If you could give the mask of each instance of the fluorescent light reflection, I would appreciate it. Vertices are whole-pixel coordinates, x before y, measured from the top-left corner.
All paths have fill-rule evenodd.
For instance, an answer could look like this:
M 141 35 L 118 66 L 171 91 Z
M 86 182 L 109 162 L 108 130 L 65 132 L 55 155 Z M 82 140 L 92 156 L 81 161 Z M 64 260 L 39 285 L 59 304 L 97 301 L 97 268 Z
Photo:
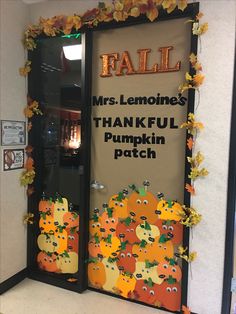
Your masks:
M 63 48 L 64 54 L 66 59 L 71 60 L 81 60 L 82 58 L 82 45 L 80 44 L 76 45 L 63 46 Z

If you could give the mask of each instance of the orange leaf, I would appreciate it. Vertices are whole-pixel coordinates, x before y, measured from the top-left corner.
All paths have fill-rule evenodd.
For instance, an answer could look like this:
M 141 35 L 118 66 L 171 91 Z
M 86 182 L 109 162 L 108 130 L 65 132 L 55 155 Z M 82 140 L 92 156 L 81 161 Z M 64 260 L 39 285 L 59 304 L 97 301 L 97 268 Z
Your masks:
M 191 151 L 194 144 L 193 138 L 191 137 L 187 139 L 187 146 L 190 151 Z
M 185 188 L 191 195 L 195 195 L 195 190 L 193 186 L 189 184 L 186 184 Z
M 29 172 L 30 171 L 34 169 L 33 164 L 34 166 L 34 160 L 30 157 L 28 158 L 27 159 L 25 165 L 25 170 L 26 168 Z
M 31 196 L 34 192 L 34 188 L 35 187 L 31 186 L 27 188 L 27 196 Z
M 30 145 L 27 145 L 25 148 L 25 152 L 29 154 L 32 153 L 33 149 L 34 148 Z
M 157 8 L 158 7 L 154 6 L 149 10 L 148 10 L 146 14 L 148 19 L 152 22 L 158 17 L 158 13 L 159 13 Z
M 187 307 L 183 305 L 182 304 L 182 308 L 183 314 L 191 314 L 191 312 L 189 308 L 190 307 Z

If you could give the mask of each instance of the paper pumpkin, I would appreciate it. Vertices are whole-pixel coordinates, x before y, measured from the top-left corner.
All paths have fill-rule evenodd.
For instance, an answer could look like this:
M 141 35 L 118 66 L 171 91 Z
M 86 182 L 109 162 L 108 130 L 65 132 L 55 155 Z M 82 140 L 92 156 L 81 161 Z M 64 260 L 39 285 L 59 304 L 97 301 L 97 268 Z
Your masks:
M 139 242 L 139 239 L 136 234 L 136 228 L 138 224 L 130 219 L 126 219 L 125 221 L 122 221 L 117 224 L 116 231 L 116 236 L 123 242 L 127 241 L 131 244 L 136 243 L 134 242 Z
M 148 280 L 150 277 L 152 281 L 153 282 L 159 285 L 160 284 L 163 282 L 163 279 L 159 278 L 159 276 L 157 270 L 157 266 L 147 267 L 145 262 L 136 262 L 136 268 L 134 274 L 133 274 L 137 281 L 138 280 Z
M 57 229 L 54 235 L 58 242 L 57 253 L 61 254 L 62 253 L 66 250 L 67 250 L 68 235 L 66 230 L 62 229 Z
M 100 241 L 98 237 L 93 237 L 95 238 L 90 239 L 88 246 L 89 254 L 92 258 L 103 257 L 102 254 L 100 245 Z
M 134 273 L 135 269 L 136 260 L 134 256 L 133 258 L 132 251 L 132 246 L 131 244 L 127 244 L 124 242 L 123 242 L 121 245 L 121 250 L 118 256 L 117 265 L 119 270 L 123 271 L 124 272 Z M 122 245 L 123 244 L 124 249 L 123 250 Z
M 59 242 L 57 238 L 53 235 L 49 234 L 40 234 L 37 239 L 37 243 L 40 250 L 47 252 L 56 252 L 58 248 L 59 244 Z
M 56 227 L 54 224 L 54 220 L 52 216 L 51 215 L 47 215 L 46 214 L 45 219 L 41 216 L 40 220 L 39 221 L 39 226 L 41 233 L 52 233 L 53 235 L 54 231 L 55 233 Z
M 166 238 L 163 238 L 166 236 L 164 235 L 163 234 L 160 238 L 158 243 L 155 243 L 156 251 L 156 260 L 158 263 L 165 262 L 166 260 L 166 258 L 173 258 L 174 254 L 174 248 L 173 244 L 171 240 L 165 241 Z M 163 239 L 164 239 L 162 243 L 162 240 Z
M 77 272 L 78 272 L 78 254 L 74 252 L 65 252 L 67 253 L 62 255 L 64 256 L 59 256 L 59 257 L 56 262 L 57 263 L 57 267 L 59 268 L 61 273 L 68 273 L 73 274 Z
M 126 298 L 127 298 L 129 293 L 133 292 L 135 288 L 136 281 L 135 277 L 131 274 L 123 273 L 121 273 L 118 278 L 117 280 L 116 287 L 120 293 L 120 295 Z
M 136 234 L 140 241 L 144 240 L 148 243 L 153 243 L 160 235 L 160 231 L 158 227 L 154 225 L 151 225 L 145 221 L 144 223 L 138 225 L 136 229 Z
M 63 215 L 63 225 L 67 226 L 66 227 L 66 229 L 78 227 L 79 229 L 79 215 L 75 212 L 68 212 Z
M 101 251 L 103 256 L 109 258 L 113 258 L 117 257 L 119 249 L 121 244 L 119 239 L 116 237 L 112 237 L 110 234 L 107 239 L 102 239 L 100 243 Z
M 175 245 L 181 244 L 183 239 L 183 225 L 179 222 L 172 220 L 158 220 L 156 224 L 158 227 L 161 233 L 167 235 L 167 237 L 171 239 L 172 243 Z
M 42 213 L 50 215 L 53 215 L 54 211 L 54 203 L 52 201 L 46 200 L 40 200 L 39 205 L 39 212 Z
M 89 232 L 91 237 L 92 235 L 92 237 L 96 235 L 99 237 L 102 237 L 102 233 L 100 229 L 101 229 L 101 218 L 97 216 L 96 216 L 95 220 L 93 217 L 89 222 Z
M 107 291 L 114 292 L 114 288 L 116 287 L 116 283 L 119 276 L 120 272 L 115 262 L 109 262 L 107 258 L 103 258 L 102 263 L 103 261 L 104 267 L 105 265 L 106 280 L 103 286 L 103 289 Z
M 39 268 L 45 271 L 52 272 L 59 272 L 59 270 L 56 263 L 57 256 L 54 253 L 50 254 L 45 253 L 47 252 L 42 252 L 42 251 L 38 253 L 37 257 L 37 261 Z
M 159 303 L 158 294 L 158 285 L 154 283 L 153 283 L 151 279 L 147 280 L 137 280 L 136 283 L 134 293 L 135 291 L 135 295 L 139 301 L 147 303 L 152 305 L 156 305 Z
M 158 218 L 158 216 L 156 212 L 157 208 L 158 202 L 155 196 L 150 192 L 145 191 L 144 189 L 140 189 L 139 193 L 135 191 L 130 196 L 128 200 L 128 209 L 129 213 L 138 223 L 142 223 L 146 221 L 151 224 L 155 224 Z
M 63 220 L 64 214 L 68 212 L 68 202 L 66 198 L 62 198 L 62 199 L 56 201 L 54 207 L 54 224 L 57 226 L 63 226 Z
M 102 234 L 103 237 L 107 237 L 109 234 L 114 235 L 115 235 L 116 229 L 116 227 L 118 223 L 118 217 L 114 215 L 114 213 L 110 212 L 112 213 L 107 212 L 103 212 L 103 213 L 101 216 L 101 226 L 100 230 Z
M 170 277 L 174 278 L 178 283 L 181 280 L 182 276 L 182 272 L 180 267 L 173 259 L 169 259 L 169 261 L 159 263 L 157 266 L 157 270 L 159 277 L 165 280 L 166 279 Z
M 157 261 L 158 260 L 158 256 L 156 245 L 152 243 L 145 243 L 143 239 L 143 242 L 142 242 L 138 244 L 134 244 L 132 249 L 132 253 L 136 260 L 140 262 L 144 262 L 147 260 L 151 262 Z
M 157 289 L 158 297 L 162 307 L 164 307 L 167 309 L 171 311 L 180 311 L 181 297 L 181 288 L 179 284 L 177 283 L 169 283 L 168 281 L 164 281 L 162 284 L 157 287 Z
M 163 200 L 160 200 L 157 206 L 158 218 L 164 220 L 171 220 L 180 221 L 181 218 L 180 213 L 182 212 L 182 208 L 180 204 L 178 202 L 169 200 L 168 201 L 161 199 Z
M 67 248 L 66 250 L 70 252 L 72 251 L 78 253 L 79 245 L 79 236 L 78 231 L 74 231 L 74 229 L 66 229 L 67 233 Z
M 128 199 L 124 196 L 122 192 L 114 195 L 110 198 L 108 206 L 113 209 L 115 216 L 121 219 L 126 219 L 124 218 L 128 217 L 128 209 L 127 207 L 128 203 Z
M 99 262 L 93 263 L 93 262 L 88 264 L 88 277 L 90 284 L 94 287 L 99 288 L 101 289 L 105 283 L 106 281 L 106 275 L 104 263 L 97 261 Z

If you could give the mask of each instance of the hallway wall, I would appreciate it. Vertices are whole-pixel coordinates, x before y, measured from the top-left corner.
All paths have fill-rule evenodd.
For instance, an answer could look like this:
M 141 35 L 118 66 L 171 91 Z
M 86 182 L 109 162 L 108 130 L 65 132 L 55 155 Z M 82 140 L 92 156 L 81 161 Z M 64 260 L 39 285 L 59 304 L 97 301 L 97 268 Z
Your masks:
M 0 3 L 0 89 L 0 119 L 24 121 L 23 109 L 26 104 L 26 90 L 25 79 L 19 75 L 18 69 L 24 65 L 24 50 L 21 41 L 24 28 L 27 26 L 29 17 L 29 7 L 20 1 L 15 1 L 1 0 Z M 19 181 L 21 170 L 16 170 L 5 172 L 2 171 L 2 149 L 8 147 L 1 147 L 0 161 L 1 165 L 0 186 L 0 283 L 12 276 L 26 267 L 26 228 L 23 224 L 23 215 L 27 210 L 27 202 L 24 188 L 20 186 Z M 24 148 L 22 145 L 17 148 Z

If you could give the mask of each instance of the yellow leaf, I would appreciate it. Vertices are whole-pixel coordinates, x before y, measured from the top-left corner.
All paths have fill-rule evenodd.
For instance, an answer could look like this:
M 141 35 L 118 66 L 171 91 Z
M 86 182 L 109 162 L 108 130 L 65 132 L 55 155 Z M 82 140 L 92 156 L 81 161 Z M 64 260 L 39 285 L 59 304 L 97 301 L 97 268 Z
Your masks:
M 138 7 L 133 7 L 130 12 L 130 15 L 133 17 L 138 17 L 140 15 L 140 11 Z
M 197 56 L 193 53 L 191 53 L 189 57 L 189 60 L 192 65 L 196 64 L 197 60 Z
M 196 163 L 198 166 L 203 162 L 204 158 L 204 157 L 201 152 L 198 152 L 195 158 Z
M 182 10 L 183 12 L 187 6 L 187 0 L 179 0 L 178 3 L 178 9 Z
M 123 3 L 119 2 L 121 1 L 116 1 L 114 5 L 115 10 L 118 11 L 122 11 L 124 7 Z
M 148 18 L 151 22 L 155 20 L 158 16 L 158 10 L 156 6 L 154 6 L 149 10 L 148 10 L 146 14 Z
M 208 28 L 208 23 L 203 23 L 205 24 L 200 25 L 199 30 L 199 35 L 201 35 L 207 32 Z
M 203 83 L 205 76 L 200 73 L 197 74 L 193 76 L 193 81 L 195 86 L 198 87 Z
M 192 81 L 193 77 L 192 79 L 192 76 L 187 72 L 186 71 L 185 78 L 187 81 Z
M 173 4 L 167 8 L 167 13 L 169 13 L 169 14 L 174 11 L 177 5 L 176 3 L 174 4 Z
M 164 0 L 162 3 L 162 7 L 165 9 L 167 9 L 175 4 L 176 4 L 176 0 Z

